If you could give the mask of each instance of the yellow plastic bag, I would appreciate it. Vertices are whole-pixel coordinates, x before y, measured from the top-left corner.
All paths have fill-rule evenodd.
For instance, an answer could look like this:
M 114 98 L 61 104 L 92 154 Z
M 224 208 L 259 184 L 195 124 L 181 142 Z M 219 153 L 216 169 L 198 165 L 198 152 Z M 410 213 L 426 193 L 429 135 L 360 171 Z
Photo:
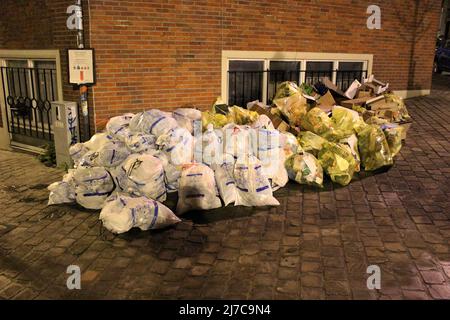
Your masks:
M 400 151 L 402 147 L 402 137 L 404 136 L 405 132 L 405 128 L 401 126 L 394 124 L 389 124 L 385 125 L 382 125 L 383 132 L 386 138 L 392 157 L 395 157 Z
M 356 166 L 356 162 L 351 153 L 350 148 L 346 146 L 341 144 L 331 143 L 327 143 L 324 147 L 319 153 L 319 162 L 323 168 L 327 173 L 330 177 L 332 181 L 341 185 L 344 186 L 348 185 L 351 181 L 353 177 L 355 170 Z
M 292 95 L 297 93 L 301 93 L 300 89 L 295 82 L 286 81 L 281 83 L 277 86 L 275 97 L 274 95 L 273 101 L 274 100 L 276 100 L 280 98 L 288 97 Z
M 214 129 L 221 128 L 232 121 L 226 116 L 222 114 L 214 113 L 211 111 L 204 111 L 201 118 L 202 120 L 202 127 L 204 132 L 207 128 L 209 124 L 213 124 Z
M 232 122 L 239 125 L 245 125 L 254 123 L 258 119 L 259 115 L 257 112 L 248 110 L 237 106 L 233 106 L 229 108 L 229 115 L 228 113 L 229 122 Z
M 397 103 L 398 107 L 398 114 L 395 115 L 395 119 L 394 120 L 399 122 L 404 121 L 402 122 L 407 122 L 411 121 L 411 118 L 409 114 L 403 99 L 402 97 L 392 94 L 385 94 L 385 98 L 386 98 L 388 102 L 393 102 Z
M 358 134 L 358 145 L 360 153 L 361 158 L 361 162 L 364 167 L 366 171 L 372 171 L 378 169 L 382 167 L 391 165 L 393 164 L 393 160 L 387 140 L 382 130 L 379 126 L 375 125 L 369 125 Z
M 359 172 L 360 170 L 360 157 L 358 149 L 358 140 L 356 135 L 352 133 L 352 135 L 348 137 L 341 140 L 340 139 L 340 144 L 341 144 L 349 149 L 352 155 L 355 160 L 355 172 Z
M 338 106 L 334 106 L 332 110 L 332 116 L 331 118 L 335 124 L 335 128 L 339 129 L 345 137 L 347 137 L 355 133 L 362 124 L 364 122 L 357 112 L 350 109 Z
M 389 123 L 386 119 L 382 119 L 382 118 L 375 116 L 371 116 L 373 117 L 368 118 L 365 122 L 370 125 L 380 125 Z
M 335 128 L 335 125 L 331 118 L 329 118 L 327 114 L 318 107 L 315 107 L 310 110 L 307 113 L 301 120 L 301 125 L 304 130 L 310 131 L 330 141 L 337 141 L 341 139 L 345 136 L 343 132 Z
M 285 162 L 285 166 L 288 173 L 289 178 L 295 181 L 300 184 L 304 184 L 316 186 L 323 187 L 323 170 L 317 159 L 310 153 L 305 152 L 301 154 L 296 154 L 289 157 Z
M 307 100 L 303 96 L 301 93 L 296 93 L 290 96 L 274 99 L 274 103 L 280 111 L 283 116 L 288 120 L 290 125 L 295 126 L 300 126 L 301 120 L 306 114 L 308 110 Z
M 317 157 L 317 156 L 319 152 L 328 141 L 325 139 L 309 131 L 304 131 L 300 133 L 298 140 L 301 147 L 304 151 L 311 153 Z

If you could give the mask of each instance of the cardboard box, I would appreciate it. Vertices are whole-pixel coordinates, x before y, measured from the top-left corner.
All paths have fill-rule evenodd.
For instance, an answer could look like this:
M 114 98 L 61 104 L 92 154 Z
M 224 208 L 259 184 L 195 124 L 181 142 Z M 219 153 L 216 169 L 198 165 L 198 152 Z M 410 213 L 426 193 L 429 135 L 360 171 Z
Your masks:
M 342 101 L 341 104 L 344 107 L 350 108 L 350 109 L 354 106 L 362 106 L 366 104 L 366 102 L 372 99 L 372 97 L 362 97 L 364 98 L 359 98 L 355 99 Z
M 350 99 L 354 99 L 357 93 L 359 88 L 361 87 L 361 83 L 357 80 L 354 80 L 353 82 L 346 91 L 344 95 Z
M 321 82 L 328 88 L 331 93 L 333 97 L 336 101 L 338 103 L 342 102 L 340 101 L 348 100 L 348 98 L 342 90 L 341 90 L 333 83 L 331 81 L 328 77 L 325 77 L 321 79 Z
M 372 97 L 372 92 L 368 90 L 358 90 L 358 91 L 355 98 L 357 99 L 360 98 Z
M 319 99 L 319 103 L 318 107 L 325 112 L 327 112 L 331 111 L 332 107 L 336 105 L 336 102 L 329 90 L 328 92 Z
M 368 91 L 371 92 L 372 95 L 374 95 L 378 92 L 379 88 L 379 86 L 374 84 L 370 82 L 366 82 L 368 83 L 364 83 L 360 88 L 360 90 Z
M 377 97 L 366 101 L 366 106 L 372 110 L 376 111 L 381 110 L 389 110 L 394 111 L 392 112 L 398 111 L 398 104 L 395 102 L 390 102 L 386 100 L 384 96 L 379 96 Z
M 375 111 L 380 110 L 385 110 L 398 111 L 398 104 L 394 102 L 390 102 L 382 101 L 383 100 L 376 102 L 369 105 L 372 111 L 373 110 Z

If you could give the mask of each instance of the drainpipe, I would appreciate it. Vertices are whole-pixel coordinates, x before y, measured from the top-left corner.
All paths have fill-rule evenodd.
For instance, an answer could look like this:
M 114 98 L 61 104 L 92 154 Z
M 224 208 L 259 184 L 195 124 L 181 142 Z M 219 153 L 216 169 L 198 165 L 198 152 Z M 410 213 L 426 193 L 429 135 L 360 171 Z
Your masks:
M 75 10 L 76 20 L 77 38 L 77 45 L 79 49 L 83 49 L 84 47 L 84 43 L 83 24 L 83 18 L 82 5 L 81 0 L 77 0 L 77 9 Z
M 80 104 L 83 116 L 83 124 L 84 142 L 90 139 L 89 111 L 88 104 L 88 87 L 85 85 L 81 85 L 79 89 L 80 97 Z M 84 42 L 83 23 L 82 0 L 77 0 L 77 8 L 75 12 L 77 19 L 76 18 L 77 40 L 77 45 L 79 49 L 85 49 Z

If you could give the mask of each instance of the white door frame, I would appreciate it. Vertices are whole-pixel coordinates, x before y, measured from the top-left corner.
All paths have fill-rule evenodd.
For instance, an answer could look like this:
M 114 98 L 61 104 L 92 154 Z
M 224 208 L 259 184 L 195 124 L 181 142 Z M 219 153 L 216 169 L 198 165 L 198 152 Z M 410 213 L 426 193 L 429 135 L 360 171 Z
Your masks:
M 0 49 L 0 66 L 6 67 L 6 60 L 12 59 L 33 60 L 54 60 L 56 65 L 56 71 L 57 91 L 56 96 L 59 101 L 63 101 L 63 94 L 62 75 L 60 54 L 60 50 L 16 50 Z M 6 116 L 7 110 L 3 95 L 3 89 L 0 89 L 0 105 L 2 117 L 2 122 L 3 126 L 0 130 L 0 149 L 5 149 L 10 150 L 11 142 L 11 138 L 8 129 L 9 124 L 7 123 Z M 0 87 L 1 85 L 1 74 L 0 76 Z

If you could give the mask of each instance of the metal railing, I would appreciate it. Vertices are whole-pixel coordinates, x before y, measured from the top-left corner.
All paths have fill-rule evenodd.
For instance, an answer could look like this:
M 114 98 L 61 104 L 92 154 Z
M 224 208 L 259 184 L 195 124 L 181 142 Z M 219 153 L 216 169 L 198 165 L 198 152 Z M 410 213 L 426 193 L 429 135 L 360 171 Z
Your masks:
M 51 113 L 51 101 L 55 100 L 57 93 L 56 69 L 33 68 L 13 67 L 0 67 L 2 87 L 6 109 L 6 115 L 8 126 L 8 131 L 13 134 L 26 136 L 44 140 L 53 140 Z
M 291 81 L 299 84 L 303 82 L 309 85 L 313 85 L 320 81 L 322 77 L 327 77 L 335 82 L 336 86 L 344 92 L 356 78 L 359 81 L 367 77 L 367 70 L 340 70 L 320 71 L 294 70 L 296 71 L 274 70 L 264 70 L 259 71 L 228 71 L 228 105 L 237 105 L 245 107 L 247 103 L 256 100 L 264 101 L 268 104 L 272 104 L 272 100 L 275 95 L 277 86 L 284 81 Z

